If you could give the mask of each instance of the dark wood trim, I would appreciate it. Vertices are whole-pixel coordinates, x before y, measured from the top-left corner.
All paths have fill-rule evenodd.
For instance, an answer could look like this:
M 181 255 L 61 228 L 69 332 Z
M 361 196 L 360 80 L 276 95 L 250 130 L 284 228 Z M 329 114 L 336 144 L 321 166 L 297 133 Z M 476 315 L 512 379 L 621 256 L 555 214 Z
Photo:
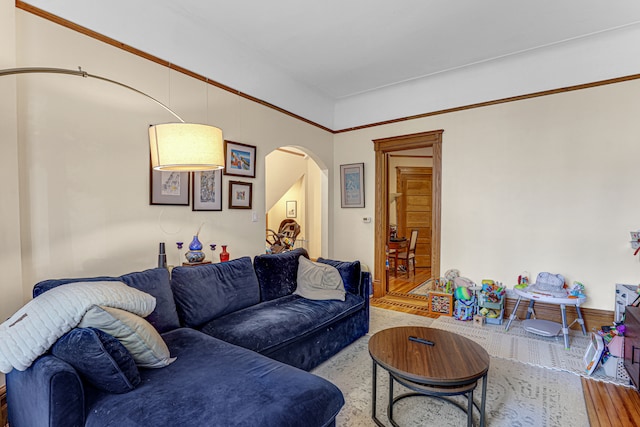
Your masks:
M 265 101 L 225 85 L 209 79 L 201 75 L 135 48 L 62 18 L 43 10 L 28 4 L 20 0 L 16 0 L 16 8 L 20 9 L 47 20 L 107 44 L 160 65 L 179 72 L 195 79 L 199 80 L 223 90 L 230 92 L 238 96 L 259 104 L 316 127 L 333 134 L 333 130 Z
M 441 182 L 442 178 L 441 162 L 442 144 L 442 137 L 443 129 L 426 132 L 373 140 L 375 155 L 375 179 L 376 183 L 375 212 L 374 263 L 373 273 L 374 298 L 381 298 L 387 293 L 386 272 L 384 262 L 386 257 L 385 248 L 387 241 L 387 232 L 389 228 L 388 211 L 389 207 L 388 198 L 388 153 L 398 151 L 428 147 L 432 147 L 433 151 L 432 201 L 431 272 L 432 277 L 439 277 L 440 261 Z
M 16 0 L 16 8 L 20 9 L 75 31 L 156 63 L 175 70 L 237 95 L 326 131 L 334 134 L 350 132 L 390 124 L 438 115 L 522 100 L 561 93 L 590 88 L 633 80 L 640 79 L 640 74 L 636 74 L 554 89 L 537 92 L 445 109 L 353 127 L 337 130 L 333 130 L 262 100 L 229 87 L 154 56 L 98 33 L 28 4 L 20 0 Z
M 394 119 L 348 128 L 333 131 L 334 134 L 344 133 L 354 131 L 380 126 L 445 114 L 506 103 L 562 93 L 591 88 L 634 80 L 640 79 L 640 73 L 626 76 L 602 80 L 594 82 L 541 91 L 532 93 L 509 97 L 477 103 L 445 109 Z
M 6 385 L 4 385 L 0 387 L 0 426 L 4 427 L 8 423 L 7 406 Z
M 388 157 L 395 158 L 433 158 L 433 156 L 431 155 L 421 155 L 417 156 L 409 155 L 393 155 L 393 154 Z

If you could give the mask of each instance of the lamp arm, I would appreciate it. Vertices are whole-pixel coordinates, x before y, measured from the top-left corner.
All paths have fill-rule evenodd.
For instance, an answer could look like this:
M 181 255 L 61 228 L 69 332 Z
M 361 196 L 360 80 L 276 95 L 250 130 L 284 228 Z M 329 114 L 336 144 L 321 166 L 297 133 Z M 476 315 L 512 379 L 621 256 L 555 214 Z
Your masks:
M 0 69 L 0 77 L 9 75 L 41 73 L 56 74 L 64 74 L 73 75 L 86 78 L 93 78 L 117 85 L 123 87 L 146 97 L 150 99 L 156 103 L 177 118 L 180 122 L 184 123 L 184 120 L 176 113 L 167 106 L 155 98 L 139 90 L 127 85 L 108 78 L 88 73 L 80 68 L 77 70 L 57 68 L 39 67 L 24 67 L 20 68 Z

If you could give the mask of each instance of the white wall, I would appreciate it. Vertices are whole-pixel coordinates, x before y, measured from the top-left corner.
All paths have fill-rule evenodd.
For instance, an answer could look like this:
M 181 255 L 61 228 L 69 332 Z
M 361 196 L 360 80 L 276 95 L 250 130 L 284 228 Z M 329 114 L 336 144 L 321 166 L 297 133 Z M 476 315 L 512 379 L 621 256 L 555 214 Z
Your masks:
M 328 240 L 328 225 L 326 221 L 327 214 L 323 211 L 327 204 L 327 195 L 323 193 L 327 186 L 326 176 L 321 167 L 312 156 L 313 152 L 307 149 L 308 155 L 301 156 L 277 150 L 269 154 L 265 159 L 267 172 L 266 177 L 267 206 L 272 206 L 268 213 L 268 221 L 267 228 L 277 231 L 282 220 L 286 218 L 285 206 L 287 200 L 295 200 L 297 204 L 297 216 L 296 221 L 301 225 L 301 232 L 297 239 L 302 241 L 298 243 L 306 248 L 312 258 L 323 256 L 328 256 L 321 245 Z M 298 185 L 292 184 L 295 179 Z M 270 203 L 270 199 L 275 201 Z
M 20 169 L 12 161 L 13 174 L 20 177 L 20 216 L 2 211 L 2 231 L 7 235 L 21 230 L 23 278 L 15 280 L 3 273 L 2 297 L 16 292 L 22 296 L 2 308 L 8 316 L 29 297 L 33 283 L 46 278 L 121 274 L 156 266 L 158 242 L 166 241 L 169 263 L 181 262 L 175 241 L 189 242 L 200 225 L 204 223 L 200 236 L 202 243 L 227 244 L 232 258 L 264 253 L 265 171 L 264 156 L 278 147 L 292 145 L 306 149 L 325 164 L 332 164 L 332 134 L 186 76 L 21 11 L 16 10 L 17 66 L 44 66 L 74 69 L 78 66 L 89 72 L 125 83 L 161 100 L 188 121 L 203 122 L 221 127 L 226 139 L 257 146 L 256 178 L 223 177 L 223 212 L 192 212 L 189 206 L 149 206 L 149 158 L 147 128 L 148 124 L 172 121 L 173 117 L 149 99 L 122 88 L 93 79 L 56 75 L 24 75 L 18 77 L 18 121 L 2 122 L 2 135 L 19 134 Z M 253 211 L 257 212 L 258 222 L 251 222 L 252 211 L 227 209 L 229 179 L 251 182 L 253 186 Z M 14 255 L 19 266 L 20 245 L 6 245 L 1 249 Z
M 373 224 L 362 224 L 360 217 L 374 214 L 373 166 L 374 158 L 372 139 L 443 129 L 442 240 L 441 272 L 454 267 L 475 281 L 490 277 L 512 287 L 521 271 L 529 271 L 533 277 L 543 270 L 563 274 L 570 283 L 577 280 L 586 285 L 588 298 L 585 306 L 613 311 L 615 283 L 639 283 L 640 261 L 631 255 L 629 231 L 640 229 L 640 201 L 637 176 L 640 153 L 640 122 L 636 119 L 640 113 L 640 79 L 628 82 L 458 112 L 335 135 L 336 164 L 364 161 L 367 173 L 366 192 L 367 205 L 364 209 L 335 209 L 336 232 L 334 241 L 337 257 L 347 257 L 373 263 Z M 339 196 L 339 190 L 334 187 L 334 198 Z
M 0 206 L 0 218 L 3 224 L 6 220 L 11 226 L 1 226 L 0 231 L 0 269 L 2 276 L 0 283 L 0 322 L 9 317 L 22 302 L 21 275 L 21 257 L 19 195 L 19 166 L 18 162 L 16 82 L 15 78 L 6 77 L 0 79 L 0 128 L 2 132 L 0 139 L 0 180 L 3 184 L 1 193 L 2 199 Z M 0 68 L 14 68 L 16 64 L 15 29 L 15 2 L 8 0 L 0 0 Z M 0 386 L 4 385 L 4 375 L 0 374 Z

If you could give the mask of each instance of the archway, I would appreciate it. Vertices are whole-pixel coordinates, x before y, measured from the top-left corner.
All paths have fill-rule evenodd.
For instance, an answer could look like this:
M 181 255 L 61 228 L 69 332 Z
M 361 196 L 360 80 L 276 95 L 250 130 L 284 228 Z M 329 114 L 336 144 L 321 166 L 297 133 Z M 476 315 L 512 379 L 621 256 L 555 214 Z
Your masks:
M 328 253 L 328 204 L 328 168 L 308 149 L 298 146 L 284 146 L 273 151 L 265 157 L 265 199 L 266 229 L 277 230 L 281 221 L 285 219 L 294 219 L 301 226 L 301 231 L 296 241 L 295 247 L 304 247 L 312 258 L 326 257 Z

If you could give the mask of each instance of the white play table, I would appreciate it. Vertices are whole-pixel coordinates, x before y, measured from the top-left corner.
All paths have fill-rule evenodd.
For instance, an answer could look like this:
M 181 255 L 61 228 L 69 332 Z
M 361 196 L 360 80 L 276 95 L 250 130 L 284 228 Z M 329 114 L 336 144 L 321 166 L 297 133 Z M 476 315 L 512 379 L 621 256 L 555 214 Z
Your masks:
M 526 316 L 526 320 L 522 322 L 525 327 L 525 322 L 530 319 L 532 314 L 535 316 L 533 308 L 536 301 L 559 305 L 561 310 L 562 324 L 561 330 L 564 337 L 565 348 L 569 349 L 569 328 L 576 322 L 580 323 L 583 334 L 586 336 L 587 334 L 583 318 L 581 313 L 580 306 L 586 299 L 586 297 L 574 298 L 558 298 L 551 295 L 532 291 L 530 292 L 526 289 L 513 289 L 518 296 L 518 299 L 506 325 L 505 330 L 509 330 L 511 323 L 514 319 L 520 303 L 523 298 L 529 300 L 529 305 Z M 567 325 L 566 309 L 566 305 L 575 306 L 578 318 L 573 321 L 571 325 Z

